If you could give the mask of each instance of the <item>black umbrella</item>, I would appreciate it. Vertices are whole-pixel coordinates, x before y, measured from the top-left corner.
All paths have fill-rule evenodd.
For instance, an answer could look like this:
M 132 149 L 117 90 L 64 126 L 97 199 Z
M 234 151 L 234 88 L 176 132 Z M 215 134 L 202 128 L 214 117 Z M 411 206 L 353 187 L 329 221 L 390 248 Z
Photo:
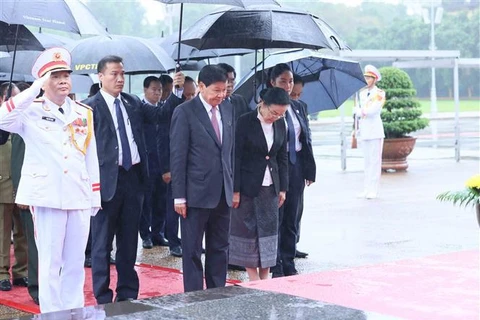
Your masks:
M 157 43 L 174 59 L 178 59 L 179 48 L 181 52 L 180 61 L 201 60 L 220 57 L 226 56 L 243 55 L 253 53 L 253 50 L 247 49 L 217 49 L 199 50 L 191 46 L 183 44 L 182 43 L 179 47 L 177 42 L 178 36 L 173 34 L 164 38 L 156 38 L 150 39 L 154 42 Z
M 80 0 L 50 0 L 48 1 L 17 0 L 13 1 L 0 1 L 0 20 L 9 24 L 22 25 L 28 25 L 64 31 L 67 32 L 81 34 L 106 34 L 106 28 L 100 24 L 87 7 Z
M 183 4 L 186 3 L 209 4 L 222 4 L 236 6 L 244 8 L 248 6 L 262 4 L 266 4 L 279 5 L 276 0 L 156 0 L 166 4 L 181 4 L 180 9 L 180 18 L 178 38 L 177 63 L 177 69 L 181 59 L 181 49 L 180 45 L 182 38 L 183 11 Z
M 20 26 L 17 34 L 17 26 L 8 24 L 0 21 L 0 51 L 5 52 L 11 52 L 15 50 L 15 42 L 18 50 L 42 50 L 45 48 L 32 33 L 24 25 Z
M 175 69 L 175 62 L 162 48 L 151 41 L 138 37 L 119 35 L 111 35 L 109 36 L 97 36 L 79 40 L 72 44 L 67 46 L 72 55 L 72 69 L 74 73 L 83 74 L 96 73 L 98 62 L 107 55 L 116 55 L 122 57 L 124 66 L 125 72 L 129 74 L 144 73 L 167 72 Z
M 309 13 L 295 9 L 282 8 L 271 6 L 258 6 L 245 9 L 234 8 L 227 10 L 218 11 L 205 16 L 197 21 L 185 31 L 183 43 L 190 45 L 202 50 L 213 48 L 232 48 L 263 49 L 262 60 L 265 60 L 265 48 L 300 48 L 319 49 L 323 48 L 344 50 L 349 48 L 333 29 L 324 21 L 318 17 Z M 252 88 L 256 90 L 256 82 L 254 82 Z M 254 71 L 256 73 L 257 64 Z M 257 58 L 255 53 L 255 62 Z
M 0 1 L 0 21 L 17 26 L 17 36 L 20 25 L 29 25 L 80 34 L 106 34 L 106 28 L 99 23 L 87 7 L 80 0 L 56 0 L 46 1 L 17 0 L 13 1 Z M 17 47 L 15 42 L 14 49 L 11 72 L 13 76 Z M 11 90 L 9 87 L 9 96 Z
M 198 20 L 184 32 L 182 42 L 202 50 L 216 48 L 245 48 L 249 49 L 282 48 L 302 48 L 319 49 L 323 48 L 336 49 L 350 49 L 327 23 L 316 16 L 306 12 L 295 9 L 289 9 L 271 6 L 258 6 L 245 9 L 235 8 L 211 13 Z
M 293 72 L 301 76 L 305 83 L 302 95 L 301 100 L 307 103 L 309 113 L 315 113 L 323 110 L 336 109 L 357 91 L 366 85 L 361 67 L 359 63 L 354 61 L 346 60 L 336 57 L 328 56 L 312 50 L 306 49 L 286 52 L 276 52 L 267 57 L 264 62 L 266 74 L 270 68 L 279 63 L 287 63 L 291 68 Z M 254 80 L 259 81 L 262 77 L 262 71 L 256 72 L 256 77 L 253 76 L 256 71 L 252 71 L 240 80 L 234 92 L 243 95 L 254 106 L 254 99 L 252 89 Z M 260 91 L 259 87 L 256 94 Z

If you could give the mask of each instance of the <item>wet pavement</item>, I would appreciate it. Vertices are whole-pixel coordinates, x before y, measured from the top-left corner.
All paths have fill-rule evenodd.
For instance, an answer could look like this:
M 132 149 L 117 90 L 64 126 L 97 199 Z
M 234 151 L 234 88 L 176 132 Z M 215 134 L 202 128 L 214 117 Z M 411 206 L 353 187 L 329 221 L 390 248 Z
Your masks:
M 479 150 L 472 147 L 462 151 L 463 157 L 459 163 L 455 162 L 453 148 L 435 148 L 418 145 L 409 158 L 409 169 L 405 172 L 382 173 L 379 199 L 369 200 L 356 198 L 363 185 L 363 162 L 360 150 L 347 150 L 347 170 L 341 170 L 340 146 L 329 144 L 316 144 L 314 152 L 317 160 L 317 182 L 305 190 L 305 207 L 298 249 L 309 253 L 308 259 L 296 259 L 297 268 L 301 274 L 371 265 L 469 250 L 479 250 L 479 228 L 472 208 L 460 208 L 434 199 L 439 193 L 449 190 L 461 190 L 469 177 L 480 172 Z M 258 290 L 229 287 L 217 290 L 161 297 L 142 301 L 109 305 L 104 308 L 86 308 L 75 316 L 68 314 L 68 319 L 103 319 L 105 314 L 107 318 L 122 319 L 289 319 L 394 319 L 387 315 L 370 313 L 312 300 Z M 181 269 L 181 259 L 170 256 L 166 247 L 156 247 L 150 250 L 139 249 L 138 262 Z M 229 278 L 246 281 L 246 272 L 229 272 Z M 42 317 L 40 319 L 67 319 L 60 317 Z M 468 144 L 474 146 L 477 142 Z

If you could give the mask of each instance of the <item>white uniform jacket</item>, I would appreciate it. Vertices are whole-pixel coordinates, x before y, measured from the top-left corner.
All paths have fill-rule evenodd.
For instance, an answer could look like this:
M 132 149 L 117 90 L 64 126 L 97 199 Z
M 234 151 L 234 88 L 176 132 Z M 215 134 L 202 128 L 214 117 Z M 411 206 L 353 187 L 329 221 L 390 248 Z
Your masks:
M 16 197 L 16 203 L 28 205 L 55 208 L 65 210 L 97 208 L 101 208 L 98 158 L 95 137 L 93 129 L 93 113 L 91 108 L 85 105 L 67 98 L 63 106 L 65 114 L 61 113 L 56 105 L 44 98 L 34 100 L 38 86 L 34 83 L 32 87 L 5 102 L 0 108 L 0 128 L 6 131 L 17 133 L 24 139 L 26 146 L 24 161 L 21 174 L 21 178 Z M 93 209 L 92 214 L 97 212 Z
M 381 139 L 385 137 L 383 125 L 381 118 L 381 114 L 382 108 L 385 102 L 385 92 L 375 86 L 369 92 L 366 88 L 359 93 L 359 100 L 356 105 L 355 110 L 356 117 L 358 120 L 358 126 L 356 136 L 361 140 Z

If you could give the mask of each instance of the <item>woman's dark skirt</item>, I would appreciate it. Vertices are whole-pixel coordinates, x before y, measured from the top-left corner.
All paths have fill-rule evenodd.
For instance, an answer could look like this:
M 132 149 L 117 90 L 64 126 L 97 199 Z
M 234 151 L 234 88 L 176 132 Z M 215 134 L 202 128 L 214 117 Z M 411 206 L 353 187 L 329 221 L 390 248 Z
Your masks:
M 262 187 L 258 196 L 253 198 L 241 194 L 240 204 L 239 208 L 232 210 L 230 229 L 229 264 L 237 265 L 252 268 L 260 267 L 267 268 L 276 265 L 277 250 L 278 242 L 278 216 L 279 212 L 278 205 L 278 197 L 275 193 L 273 185 L 266 187 Z

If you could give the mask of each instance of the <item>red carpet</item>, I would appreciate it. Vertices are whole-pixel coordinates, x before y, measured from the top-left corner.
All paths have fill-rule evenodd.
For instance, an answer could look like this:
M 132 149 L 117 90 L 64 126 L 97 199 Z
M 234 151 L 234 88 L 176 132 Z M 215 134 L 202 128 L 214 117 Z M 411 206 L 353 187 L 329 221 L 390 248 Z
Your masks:
M 241 286 L 293 295 L 336 304 L 357 309 L 410 319 L 480 319 L 479 303 L 480 299 L 479 282 L 479 251 L 465 251 L 375 265 L 342 270 L 337 270 L 240 284 Z
M 136 268 L 140 281 L 139 299 L 154 297 L 172 294 L 183 293 L 183 277 L 179 270 L 144 264 L 138 264 Z M 38 305 L 34 304 L 28 293 L 27 288 L 19 287 L 14 286 L 12 290 L 7 292 L 0 291 L 0 304 L 31 313 L 40 313 Z M 91 272 L 91 268 L 85 268 L 86 272 L 85 284 L 84 289 L 86 305 L 95 305 L 96 303 L 93 293 L 92 285 Z M 111 281 L 110 288 L 115 289 L 117 279 L 115 267 L 111 266 Z M 230 284 L 238 283 L 238 281 L 226 280 Z

